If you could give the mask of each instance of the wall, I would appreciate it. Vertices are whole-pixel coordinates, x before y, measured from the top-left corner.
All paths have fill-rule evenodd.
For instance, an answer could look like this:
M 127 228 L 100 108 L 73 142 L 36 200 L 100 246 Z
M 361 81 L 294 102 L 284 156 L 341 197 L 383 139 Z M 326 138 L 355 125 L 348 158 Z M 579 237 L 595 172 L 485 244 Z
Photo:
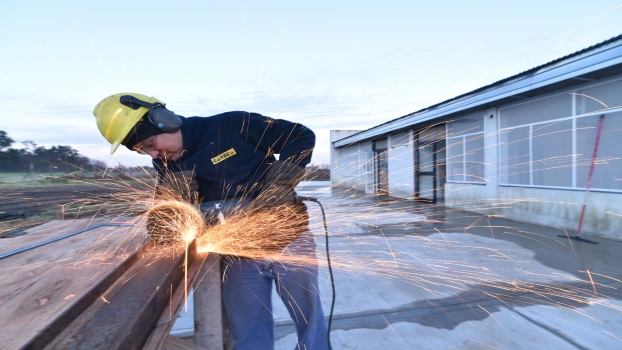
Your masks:
M 503 216 L 510 219 L 564 229 L 571 235 L 576 234 L 584 201 L 586 180 L 590 170 L 597 127 L 600 116 L 605 115 L 597 162 L 595 168 L 593 188 L 588 197 L 582 233 L 614 239 L 622 239 L 622 164 L 619 138 L 622 128 L 622 76 L 617 76 L 526 99 L 510 104 L 496 106 L 464 116 L 452 116 L 453 127 L 447 131 L 448 148 L 464 146 L 463 155 L 447 153 L 448 161 L 461 165 L 451 177 L 445 188 L 445 206 L 483 214 Z M 414 137 L 409 131 L 389 136 L 389 195 L 410 200 L 414 194 Z M 338 155 L 352 158 L 352 164 L 361 162 L 360 157 L 354 162 L 354 152 L 368 153 L 371 149 L 371 142 L 351 146 L 352 150 L 341 149 Z M 364 190 L 366 177 L 350 174 L 349 184 Z M 481 125 L 470 126 L 468 117 L 481 115 Z
M 578 227 L 585 195 L 585 191 L 576 191 L 513 187 L 499 187 L 501 197 L 512 199 L 507 207 L 500 209 L 499 213 L 508 218 L 554 227 L 568 229 L 570 235 L 575 234 Z M 582 228 L 582 233 L 587 233 L 607 238 L 622 239 L 622 233 L 620 229 L 622 225 L 622 194 L 598 192 L 590 192 L 587 200 L 585 216 Z
M 500 215 L 506 218 L 570 230 L 568 234 L 575 234 L 579 224 L 585 193 L 585 186 L 591 163 L 599 116 L 605 116 L 597 163 L 595 167 L 593 188 L 600 189 L 591 191 L 588 198 L 582 233 L 622 240 L 622 196 L 620 182 L 622 164 L 620 160 L 619 134 L 622 130 L 622 114 L 618 107 L 603 109 L 603 100 L 610 106 L 620 106 L 620 94 L 622 82 L 619 77 L 612 77 L 607 80 L 584 84 L 575 88 L 534 97 L 512 104 L 499 106 L 485 111 L 484 119 L 485 131 L 484 135 L 485 183 L 479 185 L 462 183 L 453 183 L 447 185 L 447 206 L 480 213 Z M 521 135 L 518 130 L 529 131 Z M 601 104 L 594 103 L 593 99 L 598 100 Z
M 585 193 L 580 191 L 559 190 L 535 188 L 507 187 L 498 187 L 499 197 L 495 198 L 487 197 L 486 185 L 452 184 L 447 184 L 446 196 L 448 197 L 447 206 L 454 208 L 489 215 L 498 215 L 510 219 L 568 230 L 568 234 L 575 235 L 579 222 Z M 622 225 L 622 194 L 598 192 L 589 192 L 584 221 L 581 233 L 613 239 L 622 239 L 622 233 L 620 229 Z
M 332 142 L 359 132 L 359 130 L 331 130 L 331 160 L 330 164 L 331 178 L 331 185 L 334 187 L 347 187 L 362 191 L 365 191 L 365 167 L 364 160 L 367 153 L 371 151 L 371 143 L 367 142 L 338 149 L 332 146 Z
M 494 209 L 497 208 L 497 197 L 488 197 L 488 192 L 487 185 L 479 184 L 457 183 L 445 183 L 445 205 L 448 207 L 485 214 L 496 214 Z
M 513 187 L 498 187 L 499 198 L 486 197 L 486 185 L 448 184 L 446 195 L 452 200 L 447 203 L 450 207 L 468 211 L 491 215 L 499 215 L 505 218 L 568 230 L 568 234 L 575 235 L 579 223 L 585 192 L 567 190 Z M 622 225 L 622 193 L 589 192 L 584 221 L 581 233 L 614 239 L 622 239 L 622 233 L 620 229 Z

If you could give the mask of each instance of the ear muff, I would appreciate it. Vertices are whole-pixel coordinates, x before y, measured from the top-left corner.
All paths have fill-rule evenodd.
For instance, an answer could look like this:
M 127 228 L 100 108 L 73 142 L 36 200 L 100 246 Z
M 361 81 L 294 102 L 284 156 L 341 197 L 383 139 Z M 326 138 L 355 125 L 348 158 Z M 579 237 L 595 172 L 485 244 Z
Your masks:
M 131 108 L 136 109 L 142 107 L 140 106 L 149 108 L 149 112 L 147 114 L 147 119 L 154 125 L 166 133 L 174 133 L 181 127 L 182 123 L 181 118 L 168 109 L 166 109 L 164 104 L 158 102 L 154 103 L 150 103 L 139 99 L 131 95 L 124 95 L 119 98 L 121 103 Z
M 181 127 L 182 123 L 181 118 L 172 112 L 162 106 L 160 107 L 154 107 L 147 116 L 150 122 L 162 130 L 167 133 L 173 133 L 177 131 Z

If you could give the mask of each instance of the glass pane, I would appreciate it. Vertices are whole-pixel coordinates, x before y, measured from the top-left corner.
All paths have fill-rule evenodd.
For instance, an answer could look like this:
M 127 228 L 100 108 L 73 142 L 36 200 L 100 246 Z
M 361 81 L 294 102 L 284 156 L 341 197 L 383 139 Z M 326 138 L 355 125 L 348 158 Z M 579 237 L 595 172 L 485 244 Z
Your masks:
M 422 176 L 419 176 L 419 197 L 422 198 L 433 199 L 434 197 L 434 176 L 430 175 L 426 175 Z
M 421 129 L 415 132 L 415 138 L 421 143 L 425 143 L 445 139 L 446 135 L 446 128 L 445 123 L 441 125 L 436 125 L 432 127 Z
M 516 126 L 529 124 L 572 116 L 572 98 L 571 94 L 562 94 L 531 102 L 511 107 L 501 109 L 500 118 L 501 128 L 507 128 Z
M 365 193 L 374 193 L 376 188 L 375 174 L 376 174 L 375 168 L 376 160 L 374 156 L 374 152 L 361 152 L 361 159 L 363 160 L 365 167 Z
M 464 137 L 458 137 L 454 138 L 447 139 L 447 156 L 446 160 L 447 166 L 447 180 L 459 182 L 464 181 L 464 166 L 463 143 Z
M 502 184 L 530 185 L 530 178 L 529 131 L 529 127 L 521 127 L 503 131 L 500 136 L 500 180 Z
M 599 189 L 609 189 L 622 190 L 622 141 L 619 139 L 622 134 L 622 112 L 606 114 L 604 121 L 603 128 L 599 145 L 596 164 L 594 168 L 592 183 L 592 188 Z M 599 116 L 577 118 L 577 181 L 576 186 L 580 188 L 586 188 L 590 170 L 596 139 L 597 132 L 599 121 Z
M 380 139 L 382 140 L 378 140 L 374 141 L 374 146 L 376 150 L 383 150 L 388 148 L 388 139 Z
M 434 172 L 434 144 L 427 144 L 429 145 L 418 146 L 419 160 L 419 172 Z
M 466 182 L 484 182 L 484 141 L 483 134 L 476 136 L 472 136 L 466 139 L 466 144 L 465 142 L 466 150 L 465 158 L 466 166 Z
M 572 170 L 573 158 L 572 145 L 573 139 L 572 120 L 565 120 L 547 124 L 534 125 L 532 131 L 532 159 L 533 185 L 561 187 L 572 187 Z
M 577 109 L 577 114 L 584 114 L 609 108 L 622 106 L 622 80 L 612 82 L 584 89 L 577 91 L 575 98 Z
M 378 184 L 378 190 L 382 192 L 388 192 L 388 175 L 389 177 L 388 168 L 388 152 L 386 151 L 378 153 L 377 158 Z
M 447 131 L 448 137 L 450 137 L 467 134 L 479 133 L 484 131 L 484 113 L 478 113 L 478 114 L 460 118 L 448 123 L 447 126 Z

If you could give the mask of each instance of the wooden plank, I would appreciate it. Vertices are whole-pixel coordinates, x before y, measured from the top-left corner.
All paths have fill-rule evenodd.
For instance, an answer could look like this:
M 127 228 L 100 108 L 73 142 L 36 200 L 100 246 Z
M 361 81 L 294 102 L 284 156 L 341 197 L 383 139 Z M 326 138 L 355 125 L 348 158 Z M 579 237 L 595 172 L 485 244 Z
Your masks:
M 31 346 L 34 339 L 46 339 L 56 334 L 92 302 L 89 298 L 93 290 L 105 289 L 117 278 L 120 271 L 134 254 L 146 243 L 146 236 L 143 229 L 138 227 L 100 227 L 81 234 L 0 260 L 0 277 L 3 286 L 0 292 L 0 337 L 3 341 L 3 348 L 16 349 Z M 5 252 L 20 247 L 81 229 L 88 225 L 88 220 L 67 221 L 56 221 L 28 231 L 34 234 L 12 238 L 10 247 L 2 247 Z M 42 237 L 35 237 L 37 232 Z
M 0 259 L 0 277 L 6 282 L 0 294 L 0 320 L 5 326 L 0 331 L 0 338 L 10 340 L 3 343 L 2 349 L 76 349 L 80 348 L 121 349 L 140 349 L 144 343 L 146 349 L 161 349 L 168 336 L 172 322 L 165 322 L 164 326 L 156 327 L 158 315 L 161 321 L 170 319 L 170 310 L 177 314 L 183 305 L 185 290 L 179 279 L 183 278 L 184 254 L 177 249 L 145 245 L 147 238 L 142 227 L 99 227 L 87 232 L 79 231 L 96 223 L 86 220 L 53 222 L 30 230 L 31 235 L 18 237 L 18 242 L 3 250 L 6 252 L 65 235 L 70 231 L 78 234 L 48 245 Z M 198 276 L 208 255 L 203 254 L 192 264 L 196 252 L 192 249 L 189 255 L 189 284 Z M 218 293 L 218 315 L 214 316 L 220 326 L 220 277 L 217 271 L 214 282 Z M 168 288 L 177 288 L 174 300 L 169 300 Z M 24 311 L 24 305 L 29 303 L 32 310 Z M 212 261 L 218 261 L 217 255 L 213 254 Z M 145 345 L 145 339 L 150 336 L 150 340 Z M 208 284 L 202 275 L 204 286 Z
M 70 232 L 88 227 L 91 220 L 86 219 L 82 220 L 54 220 L 38 226 L 25 230 L 26 234 L 24 235 L 11 238 L 5 238 L 1 240 L 0 251 L 0 255 L 7 253 L 16 249 L 42 242 L 49 239 L 58 237 L 62 235 Z
M 70 237 L 83 234 L 89 231 L 96 229 L 101 226 L 136 226 L 128 223 L 111 223 L 100 223 L 93 225 L 88 225 L 87 227 L 76 230 L 68 233 L 33 244 L 29 244 L 0 255 L 0 260 L 19 254 L 23 253 L 27 251 L 48 245 L 59 241 L 64 240 Z

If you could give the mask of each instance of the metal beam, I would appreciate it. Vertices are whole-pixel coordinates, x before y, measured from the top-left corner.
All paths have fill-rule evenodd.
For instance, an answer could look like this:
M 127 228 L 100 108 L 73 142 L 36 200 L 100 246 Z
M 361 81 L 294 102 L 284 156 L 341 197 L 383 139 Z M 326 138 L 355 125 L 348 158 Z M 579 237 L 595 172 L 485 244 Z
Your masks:
M 196 254 L 195 244 L 189 246 L 187 258 L 184 251 L 175 251 L 171 248 L 164 249 L 160 246 L 149 245 L 127 271 L 109 289 L 97 294 L 95 301 L 68 325 L 64 327 L 53 339 L 43 336 L 39 336 L 25 348 L 30 349 L 40 348 L 54 349 L 141 349 L 157 326 L 158 321 L 169 305 L 171 292 L 184 280 L 186 262 L 188 266 L 194 262 Z M 49 325 L 53 328 L 57 325 Z

